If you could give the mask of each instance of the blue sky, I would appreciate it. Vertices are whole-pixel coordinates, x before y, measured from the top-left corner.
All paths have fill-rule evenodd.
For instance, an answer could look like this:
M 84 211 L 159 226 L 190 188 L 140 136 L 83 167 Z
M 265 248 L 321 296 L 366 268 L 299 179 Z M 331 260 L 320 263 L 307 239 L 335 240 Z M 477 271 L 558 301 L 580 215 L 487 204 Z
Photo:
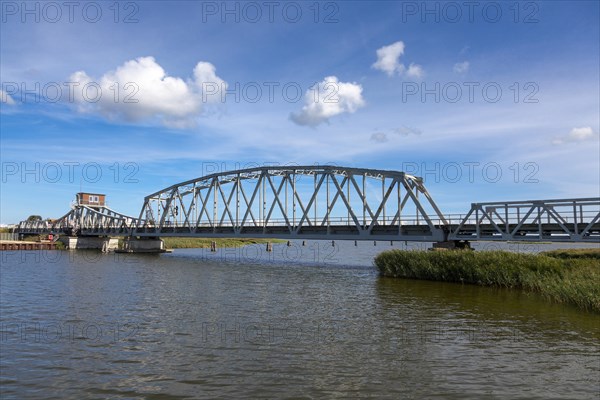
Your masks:
M 64 213 L 78 190 L 107 193 L 111 208 L 137 216 L 144 196 L 167 186 L 211 172 L 267 164 L 325 164 L 403 170 L 425 177 L 428 189 L 444 212 L 466 212 L 471 202 L 600 196 L 599 82 L 600 68 L 599 1 L 479 2 L 471 9 L 462 2 L 358 1 L 318 2 L 158 2 L 76 2 L 71 11 L 61 3 L 1 2 L 0 69 L 2 87 L 0 109 L 2 188 L 0 195 L 0 223 L 15 223 L 33 213 L 56 218 Z

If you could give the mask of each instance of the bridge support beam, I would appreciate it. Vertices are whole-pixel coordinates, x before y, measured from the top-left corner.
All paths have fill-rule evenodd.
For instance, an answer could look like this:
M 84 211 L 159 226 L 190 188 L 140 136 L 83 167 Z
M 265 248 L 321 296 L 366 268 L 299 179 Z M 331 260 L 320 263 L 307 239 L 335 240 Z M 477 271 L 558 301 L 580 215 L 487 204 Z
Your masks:
M 116 250 L 116 252 L 127 253 L 160 253 L 171 252 L 165 248 L 164 242 L 162 239 L 155 237 L 146 237 L 138 238 L 132 237 L 128 237 L 124 239 L 124 240 L 122 249 Z

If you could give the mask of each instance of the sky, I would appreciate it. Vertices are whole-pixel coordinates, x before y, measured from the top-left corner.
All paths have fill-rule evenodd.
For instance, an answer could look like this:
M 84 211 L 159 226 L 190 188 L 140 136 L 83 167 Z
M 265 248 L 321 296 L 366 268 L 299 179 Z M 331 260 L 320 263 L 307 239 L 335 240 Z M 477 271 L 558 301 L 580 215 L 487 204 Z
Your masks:
M 110 208 L 137 217 L 147 195 L 174 184 L 215 172 L 268 165 L 334 165 L 404 171 L 424 178 L 428 190 L 444 213 L 466 213 L 474 202 L 567 198 L 600 196 L 600 1 L 480 1 L 476 2 L 400 1 L 268 1 L 228 2 L 216 1 L 26 2 L 2 1 L 0 21 L 0 155 L 1 161 L 0 224 L 16 223 L 34 214 L 50 219 L 64 215 L 78 191 L 106 193 Z

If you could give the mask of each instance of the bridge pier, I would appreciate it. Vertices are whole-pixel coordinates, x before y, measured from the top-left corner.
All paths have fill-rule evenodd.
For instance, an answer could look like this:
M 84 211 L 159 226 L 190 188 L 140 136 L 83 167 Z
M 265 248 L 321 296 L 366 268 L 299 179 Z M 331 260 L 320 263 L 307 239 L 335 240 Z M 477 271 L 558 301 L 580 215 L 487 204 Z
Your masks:
M 142 237 L 138 238 L 134 237 L 126 237 L 124 240 L 122 249 L 115 250 L 116 252 L 123 253 L 161 253 L 170 252 L 170 250 L 166 249 L 163 240 L 159 238 L 155 237 Z
M 87 249 L 98 249 L 107 252 L 118 250 L 118 238 L 95 236 L 61 236 L 58 240 L 62 242 L 68 250 Z

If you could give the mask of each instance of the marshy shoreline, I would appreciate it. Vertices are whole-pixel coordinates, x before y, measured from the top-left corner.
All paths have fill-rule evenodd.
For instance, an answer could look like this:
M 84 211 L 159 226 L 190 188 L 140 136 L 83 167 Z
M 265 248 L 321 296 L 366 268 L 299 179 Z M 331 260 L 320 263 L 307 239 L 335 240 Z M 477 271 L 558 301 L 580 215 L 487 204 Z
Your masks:
M 549 300 L 554 302 L 574 305 L 583 310 L 600 314 L 600 248 L 586 249 L 554 250 L 536 254 L 517 253 L 506 251 L 473 251 L 465 250 L 443 251 L 413 251 L 393 250 L 385 251 L 376 256 L 374 263 L 382 276 L 395 278 L 428 280 L 517 289 L 539 294 Z

